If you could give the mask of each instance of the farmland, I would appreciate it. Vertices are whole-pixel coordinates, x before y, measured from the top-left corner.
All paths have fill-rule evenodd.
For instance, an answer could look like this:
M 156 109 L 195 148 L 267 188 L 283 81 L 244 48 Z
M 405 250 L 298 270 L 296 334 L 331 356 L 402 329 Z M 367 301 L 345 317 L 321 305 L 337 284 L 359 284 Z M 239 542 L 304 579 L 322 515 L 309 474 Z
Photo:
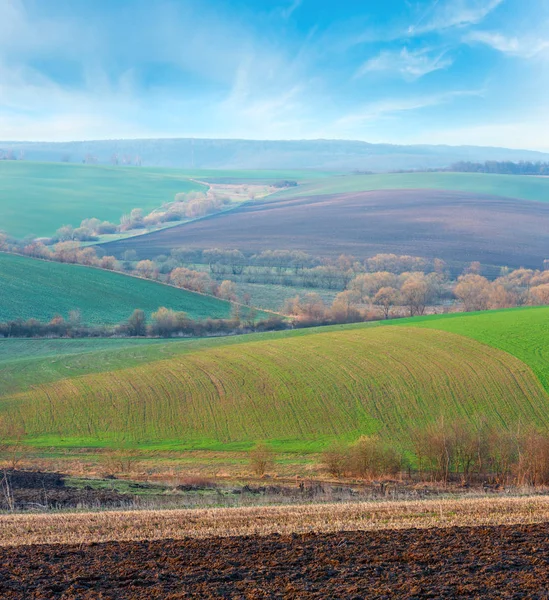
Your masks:
M 442 415 L 472 419 L 482 416 L 498 426 L 508 427 L 519 421 L 547 425 L 549 398 L 532 372 L 517 358 L 467 338 L 447 332 L 407 327 L 358 327 L 308 335 L 291 336 L 207 348 L 167 360 L 146 363 L 141 366 L 56 381 L 19 394 L 9 394 L 2 399 L 5 417 L 23 420 L 31 442 L 55 445 L 61 436 L 66 444 L 71 438 L 73 445 L 96 443 L 108 445 L 122 436 L 144 445 L 167 442 L 180 449 L 204 448 L 245 449 L 258 440 L 269 440 L 281 449 L 317 450 L 331 439 L 351 439 L 374 432 L 405 443 L 411 427 Z
M 52 319 L 56 315 L 67 317 L 70 311 L 80 310 L 83 322 L 90 324 L 113 324 L 127 319 L 134 309 L 141 308 L 149 314 L 162 306 L 186 312 L 190 318 L 201 319 L 209 317 L 224 318 L 230 315 L 231 306 L 229 302 L 154 282 L 94 268 L 46 261 L 0 253 L 0 275 L 2 283 L 0 291 L 0 321 L 35 318 L 43 321 Z
M 443 330 L 466 336 L 507 352 L 515 356 L 531 368 L 544 387 L 549 393 L 549 309 L 544 307 L 527 309 L 515 309 L 448 316 L 435 316 L 412 320 L 416 326 Z
M 0 161 L 0 211 L 2 215 L 1 229 L 10 235 L 21 238 L 29 235 L 38 236 L 51 236 L 61 226 L 67 224 L 78 226 L 83 219 L 93 217 L 118 223 L 121 216 L 135 208 L 141 208 L 148 212 L 164 203 L 173 201 L 175 194 L 195 190 L 206 190 L 205 186 L 191 181 L 176 170 L 65 164 L 35 163 L 20 161 Z
M 546 554 L 549 550 L 547 523 L 529 525 L 474 526 L 453 528 L 412 529 L 396 531 L 318 533 L 311 531 L 304 534 L 175 540 L 131 542 L 109 542 L 102 544 L 20 546 L 1 550 L 3 593 L 5 599 L 28 597 L 26 592 L 31 588 L 39 598 L 68 598 L 94 597 L 140 600 L 176 598 L 184 588 L 184 597 L 199 599 L 236 598 L 305 598 L 309 599 L 362 598 L 542 598 L 549 583 Z
M 277 194 L 278 197 L 285 197 L 329 195 L 365 191 L 418 189 L 431 190 L 443 190 L 461 192 L 474 195 L 488 195 L 542 202 L 549 202 L 549 179 L 531 176 L 499 175 L 479 173 L 463 173 L 441 172 L 425 173 L 403 173 L 352 175 L 330 177 L 307 183 L 296 188 L 282 191 Z
M 313 184 L 314 182 L 339 176 L 344 175 L 344 172 L 318 170 L 312 169 L 184 169 L 180 172 L 186 177 L 193 179 L 210 183 L 217 183 L 236 184 L 240 183 L 259 184 L 268 184 L 283 180 L 289 180 L 299 182 L 300 185 L 305 184 Z
M 259 203 L 245 205 L 227 213 L 160 231 L 103 245 L 106 252 L 120 256 L 127 250 L 135 250 L 142 259 L 168 253 L 173 247 L 238 249 L 244 252 L 255 253 L 267 249 L 301 250 L 316 256 L 337 257 L 343 253 L 363 258 L 385 252 L 443 259 L 460 270 L 466 264 L 476 260 L 488 265 L 540 268 L 546 256 L 546 232 L 549 225 L 549 203 L 520 200 L 462 192 L 407 189 L 291 197 L 281 196 Z
M 1 230 L 15 237 L 21 238 L 31 235 L 36 237 L 51 236 L 60 226 L 68 224 L 77 227 L 83 219 L 93 217 L 117 223 L 122 215 L 129 212 L 134 208 L 141 208 L 147 213 L 167 202 L 172 202 L 177 193 L 207 190 L 207 186 L 199 181 L 260 184 L 286 179 L 308 182 L 335 175 L 335 172 L 278 170 L 184 170 L 161 168 L 28 162 L 22 161 L 0 161 L 0 211 L 2 215 Z

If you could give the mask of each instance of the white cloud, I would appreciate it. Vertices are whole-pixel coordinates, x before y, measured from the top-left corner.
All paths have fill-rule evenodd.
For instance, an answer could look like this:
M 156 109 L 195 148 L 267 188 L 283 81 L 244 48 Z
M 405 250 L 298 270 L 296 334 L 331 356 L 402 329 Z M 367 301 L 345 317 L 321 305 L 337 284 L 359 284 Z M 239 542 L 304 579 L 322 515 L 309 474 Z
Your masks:
M 409 80 L 414 80 L 434 71 L 447 68 L 452 65 L 453 61 L 450 57 L 446 56 L 444 51 L 433 54 L 432 48 L 422 49 L 413 51 L 403 48 L 400 52 L 388 51 L 383 51 L 377 56 L 365 62 L 357 71 L 355 77 L 360 77 L 370 72 L 386 72 L 395 73 Z
M 480 31 L 472 31 L 464 37 L 464 41 L 470 43 L 479 43 L 487 45 L 505 54 L 526 58 L 531 58 L 539 54 L 549 48 L 549 39 L 542 39 L 530 37 L 525 37 L 521 38 L 515 37 L 507 37 L 498 32 Z
M 490 13 L 501 4 L 504 0 L 433 0 L 429 7 L 420 17 L 418 21 L 409 28 L 408 33 L 411 35 L 416 35 L 433 31 L 439 31 L 457 27 L 462 27 L 476 24 L 480 22 Z

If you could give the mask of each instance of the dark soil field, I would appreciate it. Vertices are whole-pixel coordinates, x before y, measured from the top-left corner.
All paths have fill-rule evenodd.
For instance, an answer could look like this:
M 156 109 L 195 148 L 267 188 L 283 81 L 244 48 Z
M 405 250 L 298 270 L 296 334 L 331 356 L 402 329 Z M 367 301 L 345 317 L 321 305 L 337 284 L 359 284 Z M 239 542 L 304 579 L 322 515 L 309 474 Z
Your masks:
M 104 599 L 246 598 L 253 599 L 280 598 L 343 598 L 347 599 L 382 598 L 517 598 L 540 599 L 549 597 L 549 524 L 536 525 L 340 533 L 284 536 L 213 538 L 198 540 L 110 543 L 81 546 L 24 546 L 0 549 L 0 597 L 7 599 L 23 598 Z
M 349 193 L 327 196 L 284 198 L 245 206 L 227 213 L 145 235 L 105 244 L 103 249 L 120 257 L 125 250 L 136 250 L 140 258 L 148 258 L 167 253 L 173 247 L 239 249 L 245 252 L 256 252 L 267 249 L 284 249 L 301 250 L 317 256 L 336 257 L 343 253 L 363 258 L 384 252 L 441 258 L 452 264 L 462 264 L 477 260 L 485 264 L 540 268 L 543 260 L 549 256 L 549 204 L 484 195 L 436 190 L 383 190 L 370 192 Z

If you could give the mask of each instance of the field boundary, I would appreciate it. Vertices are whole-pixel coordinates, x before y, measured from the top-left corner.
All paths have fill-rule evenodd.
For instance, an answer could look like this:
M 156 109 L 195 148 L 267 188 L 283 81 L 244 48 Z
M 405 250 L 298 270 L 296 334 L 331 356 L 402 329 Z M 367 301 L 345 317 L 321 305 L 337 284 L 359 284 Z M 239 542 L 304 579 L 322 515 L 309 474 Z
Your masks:
M 0 514 L 0 547 L 43 544 L 84 544 L 114 541 L 139 541 L 150 540 L 225 537 L 280 534 L 330 533 L 348 531 L 369 531 L 460 527 L 465 526 L 520 525 L 549 522 L 549 496 L 451 498 L 432 500 L 363 502 L 336 504 L 233 508 L 158 510 L 135 510 L 71 513 L 21 514 Z

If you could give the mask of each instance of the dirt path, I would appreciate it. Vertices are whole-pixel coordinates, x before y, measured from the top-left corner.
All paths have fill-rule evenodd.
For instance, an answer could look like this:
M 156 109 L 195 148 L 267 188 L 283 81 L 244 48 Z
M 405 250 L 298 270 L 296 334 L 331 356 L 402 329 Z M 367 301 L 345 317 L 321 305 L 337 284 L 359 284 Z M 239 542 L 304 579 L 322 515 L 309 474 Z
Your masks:
M 549 524 L 531 525 L 364 532 L 255 537 L 216 538 L 173 541 L 107 543 L 83 546 L 23 546 L 0 549 L 0 595 L 3 599 L 20 598 L 106 599 L 245 598 L 323 598 L 547 598 L 549 586 Z

